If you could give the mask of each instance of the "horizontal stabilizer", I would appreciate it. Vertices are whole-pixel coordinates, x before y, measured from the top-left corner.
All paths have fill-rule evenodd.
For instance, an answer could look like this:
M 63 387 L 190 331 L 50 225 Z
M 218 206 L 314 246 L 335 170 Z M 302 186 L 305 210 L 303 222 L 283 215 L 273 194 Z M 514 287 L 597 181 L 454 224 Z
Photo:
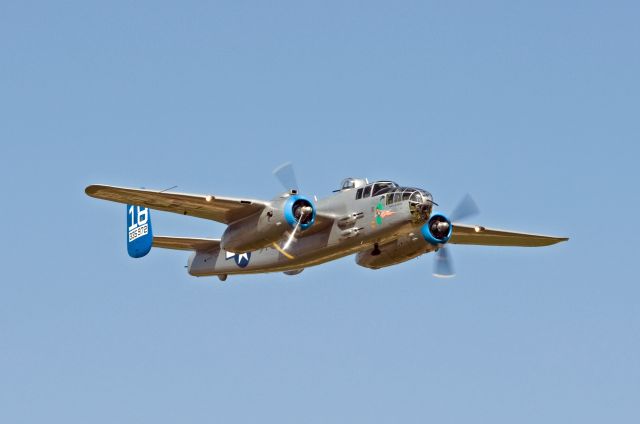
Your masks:
M 220 239 L 198 238 L 178 237 L 158 236 L 154 236 L 153 241 L 153 247 L 156 247 L 168 249 L 182 250 L 199 251 L 210 251 L 219 248 L 220 244 Z

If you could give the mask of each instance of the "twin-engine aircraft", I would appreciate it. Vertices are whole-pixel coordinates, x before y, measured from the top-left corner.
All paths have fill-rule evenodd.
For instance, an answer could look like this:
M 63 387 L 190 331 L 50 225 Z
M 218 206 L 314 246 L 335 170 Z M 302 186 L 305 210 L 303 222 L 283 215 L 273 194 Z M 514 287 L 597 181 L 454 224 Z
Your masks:
M 477 207 L 469 195 L 449 215 L 434 211 L 435 203 L 431 194 L 422 189 L 401 186 L 391 181 L 378 181 L 370 183 L 365 179 L 348 178 L 343 181 L 341 188 L 325 199 L 310 198 L 299 193 L 292 165 L 287 163 L 273 171 L 287 191 L 269 201 L 223 197 L 207 194 L 201 195 L 97 185 L 89 185 L 85 191 L 91 197 L 127 204 L 127 249 L 130 256 L 136 258 L 144 257 L 153 247 L 192 251 L 188 264 L 188 273 L 194 276 L 216 276 L 223 282 L 230 275 L 275 272 L 295 275 L 307 268 L 356 253 L 356 264 L 367 268 L 377 269 L 401 263 L 430 252 L 436 252 L 434 274 L 438 277 L 452 277 L 454 271 L 447 248 L 448 244 L 531 247 L 553 245 L 569 238 L 499 230 L 458 222 L 477 214 Z M 181 237 L 153 236 L 150 209 L 170 212 L 207 219 L 227 224 L 221 239 Z

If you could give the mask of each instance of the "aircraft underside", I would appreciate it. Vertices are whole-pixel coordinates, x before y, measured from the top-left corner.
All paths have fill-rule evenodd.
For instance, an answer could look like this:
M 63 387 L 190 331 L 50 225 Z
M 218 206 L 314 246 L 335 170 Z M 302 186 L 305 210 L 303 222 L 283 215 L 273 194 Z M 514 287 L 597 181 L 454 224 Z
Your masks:
M 247 274 L 274 272 L 283 272 L 304 269 L 354 254 L 358 254 L 356 260 L 359 265 L 375 269 L 399 263 L 416 257 L 429 250 L 429 245 L 415 232 L 411 234 L 412 243 L 405 242 L 403 246 L 412 245 L 412 256 L 406 256 L 406 249 L 399 251 L 394 234 L 379 234 L 375 237 L 364 240 L 360 239 L 347 243 L 337 243 L 333 245 L 322 245 L 325 241 L 321 235 L 298 241 L 301 245 L 297 245 L 289 252 L 285 252 L 277 245 L 245 253 L 231 253 L 220 248 L 206 252 L 195 252 L 189 257 L 188 268 L 189 274 L 196 276 Z M 376 258 L 371 262 L 364 258 Z

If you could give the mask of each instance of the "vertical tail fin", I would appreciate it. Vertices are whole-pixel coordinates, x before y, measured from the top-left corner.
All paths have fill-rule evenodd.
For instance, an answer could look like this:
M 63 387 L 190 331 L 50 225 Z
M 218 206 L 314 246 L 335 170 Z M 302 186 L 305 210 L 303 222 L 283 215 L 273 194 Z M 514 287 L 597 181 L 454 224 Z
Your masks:
M 133 205 L 127 205 L 127 250 L 130 257 L 137 258 L 141 258 L 148 254 L 152 247 L 153 237 L 150 212 L 149 208 Z

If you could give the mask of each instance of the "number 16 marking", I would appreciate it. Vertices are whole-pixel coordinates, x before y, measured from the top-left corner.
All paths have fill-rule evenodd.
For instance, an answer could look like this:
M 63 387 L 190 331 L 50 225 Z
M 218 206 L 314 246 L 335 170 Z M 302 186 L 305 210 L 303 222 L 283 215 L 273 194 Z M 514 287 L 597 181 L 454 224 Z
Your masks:
M 134 207 L 133 205 L 129 208 L 128 212 L 131 217 L 131 223 L 132 223 L 129 227 L 129 231 L 133 230 L 139 226 L 146 224 L 148 219 L 148 208 L 142 208 L 139 206 L 135 206 L 137 209 L 137 221 L 134 212 Z

